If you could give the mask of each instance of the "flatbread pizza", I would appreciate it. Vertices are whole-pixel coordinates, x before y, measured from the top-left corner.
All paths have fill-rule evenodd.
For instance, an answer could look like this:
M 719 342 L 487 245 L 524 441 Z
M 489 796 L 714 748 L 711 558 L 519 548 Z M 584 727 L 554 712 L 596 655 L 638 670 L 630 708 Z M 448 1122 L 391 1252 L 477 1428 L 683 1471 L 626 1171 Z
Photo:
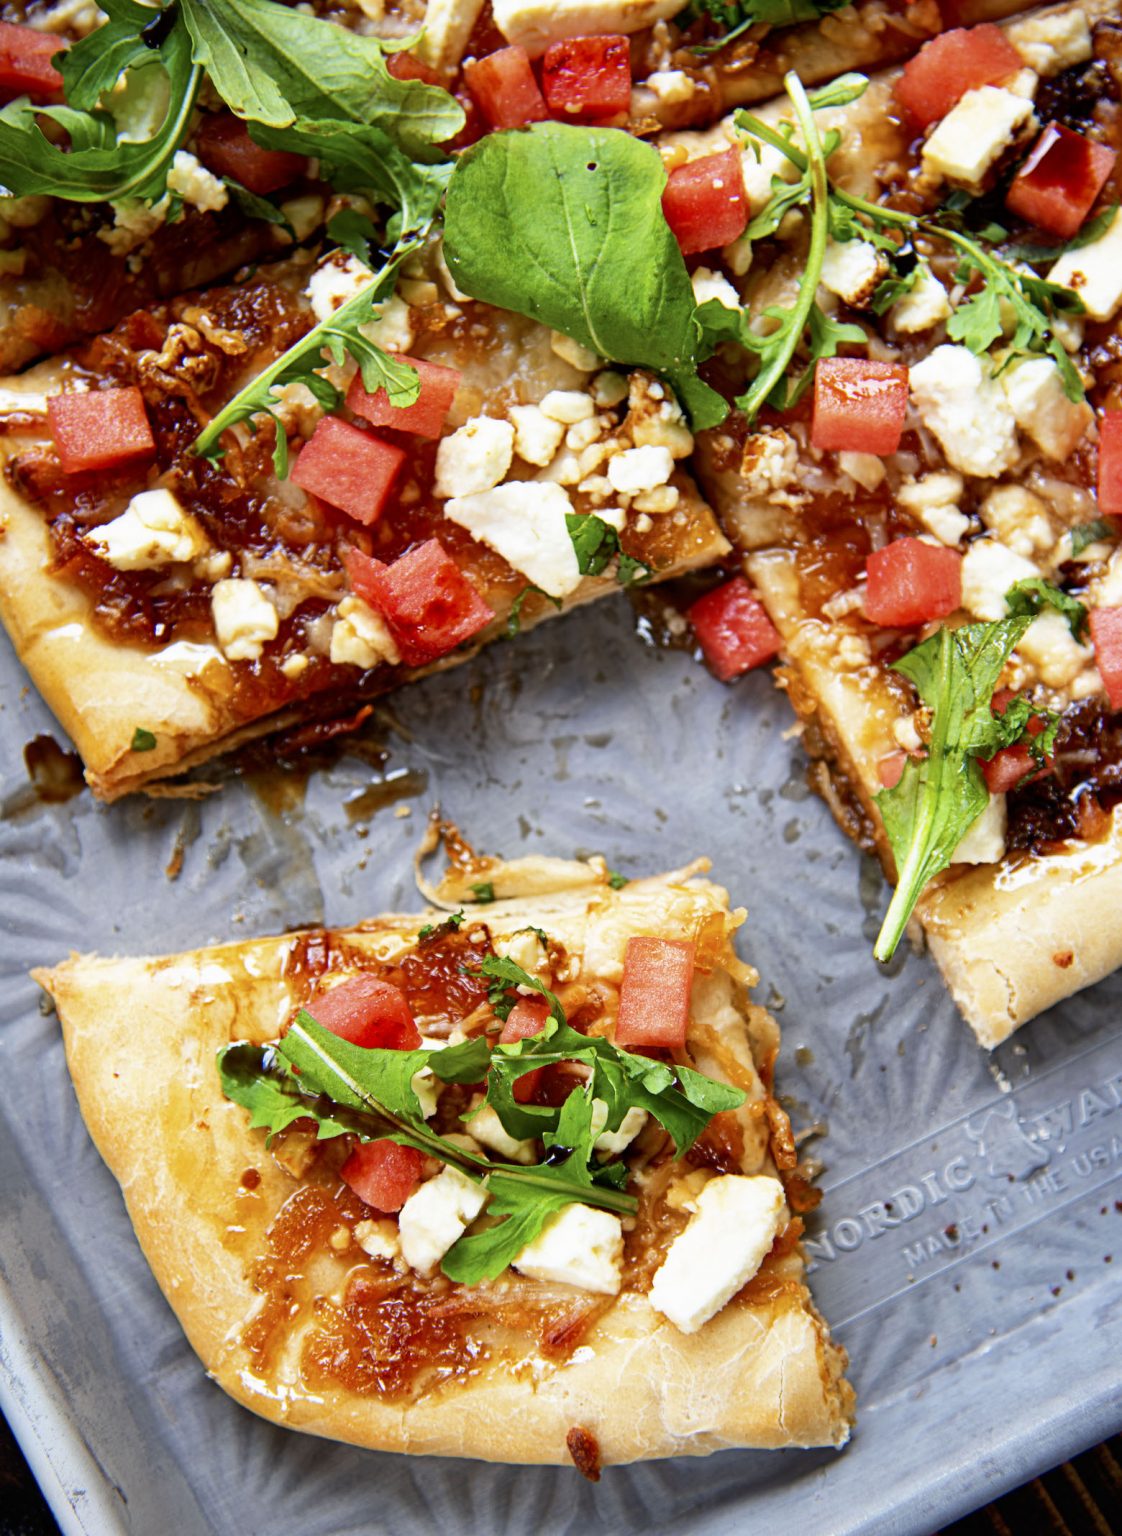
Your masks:
M 822 135 L 842 135 L 829 159 L 831 230 L 818 272 L 816 323 L 831 342 L 815 348 L 798 406 L 780 412 L 750 383 L 726 423 L 702 437 L 696 464 L 773 626 L 763 654 L 782 648 L 781 678 L 802 721 L 820 785 L 843 826 L 901 882 L 877 952 L 890 954 L 913 907 L 964 1014 L 990 1048 L 1033 1015 L 1117 966 L 1122 950 L 1097 917 L 1122 884 L 1115 802 L 1117 553 L 1113 352 L 1122 293 L 1116 215 L 1115 6 L 1059 6 L 990 30 L 1005 53 L 1004 78 L 964 94 L 961 73 L 942 100 L 938 42 L 897 75 L 879 76 L 857 100 L 815 113 Z M 725 262 L 706 270 L 707 291 L 752 317 L 807 290 L 808 224 L 800 213 L 775 229 L 742 278 Z M 784 200 L 780 150 L 767 143 L 756 218 Z M 1054 141 L 1088 170 L 1081 185 L 1035 169 Z M 712 593 L 695 612 L 721 666 L 730 663 L 719 633 L 721 599 Z M 664 156 L 708 155 L 733 123 L 707 136 L 665 139 Z M 725 388 L 738 393 L 736 349 L 724 347 Z M 725 589 L 728 602 L 754 602 L 742 579 Z M 790 107 L 761 113 L 761 130 L 793 115 Z
M 667 875 L 623 884 L 599 861 L 463 859 L 435 894 L 451 908 L 467 886 L 477 905 L 148 959 L 75 958 L 37 976 L 57 1005 L 77 1095 L 91 1135 L 121 1186 L 144 1254 L 209 1374 L 242 1404 L 289 1427 L 381 1449 L 520 1462 L 574 1462 L 590 1477 L 607 1464 L 726 1448 L 844 1444 L 854 1409 L 842 1350 L 832 1343 L 804 1285 L 799 1216 L 816 1198 L 799 1172 L 788 1119 L 772 1095 L 778 1028 L 746 995 L 756 975 L 735 957 L 730 938 L 745 916 L 704 875 L 705 861 Z

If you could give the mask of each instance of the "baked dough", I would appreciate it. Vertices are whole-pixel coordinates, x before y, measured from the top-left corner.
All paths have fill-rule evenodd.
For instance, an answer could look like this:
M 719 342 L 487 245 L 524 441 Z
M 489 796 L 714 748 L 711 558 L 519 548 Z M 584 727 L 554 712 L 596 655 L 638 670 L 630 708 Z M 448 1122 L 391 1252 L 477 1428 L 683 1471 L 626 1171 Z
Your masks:
M 51 541 L 43 514 L 22 496 L 5 469 L 10 460 L 46 437 L 46 398 L 58 390 L 70 364 L 57 358 L 0 383 L 0 414 L 7 417 L 0 447 L 0 616 L 23 665 L 78 750 L 94 793 L 107 801 L 158 783 L 259 737 L 296 726 L 309 718 L 309 705 L 291 704 L 246 717 L 232 696 L 254 664 L 228 661 L 214 643 L 176 639 L 165 645 L 144 645 L 108 635 L 95 618 L 89 596 L 76 584 L 51 573 Z M 467 415 L 503 410 L 511 397 L 537 401 L 552 389 L 577 389 L 589 379 L 551 350 L 549 331 L 521 318 L 477 304 L 478 327 L 447 338 L 438 333 L 413 351 L 465 371 L 463 395 L 474 403 Z M 363 675 L 356 665 L 331 669 L 329 689 L 319 691 L 341 719 L 386 689 L 471 658 L 487 641 L 504 635 L 512 601 L 525 582 L 494 556 L 475 547 L 482 560 L 480 582 L 497 617 L 475 641 L 424 667 L 386 669 Z M 674 516 L 648 520 L 662 580 L 720 560 L 730 547 L 690 475 L 676 468 L 673 479 L 679 498 Z M 543 601 L 522 610 L 522 628 L 620 590 L 612 574 L 584 578 L 558 609 Z M 309 277 L 307 265 L 294 261 L 271 268 L 271 280 L 282 289 L 299 288 Z M 139 725 L 156 737 L 154 748 L 135 752 L 132 739 Z
M 271 1372 L 253 1365 L 241 1333 L 263 1302 L 247 1275 L 272 1221 L 300 1185 L 271 1155 L 244 1110 L 222 1098 L 214 1054 L 230 1041 L 274 1039 L 299 995 L 285 975 L 286 963 L 308 935 L 289 935 L 157 959 L 75 958 L 35 976 L 56 1001 L 79 1103 L 94 1141 L 122 1187 L 137 1236 L 160 1285 L 210 1374 L 238 1401 L 281 1424 L 375 1448 L 521 1462 L 565 1462 L 574 1429 L 586 1456 L 605 1464 L 743 1446 L 843 1445 L 854 1407 L 842 1350 L 832 1343 L 804 1284 L 801 1252 L 771 1258 L 775 1294 L 752 1301 L 751 1286 L 695 1335 L 682 1335 L 633 1290 L 610 1302 L 568 1360 L 545 1360 L 524 1333 L 498 1341 L 470 1377 L 390 1401 L 329 1383 L 309 1390 L 299 1370 L 300 1339 L 312 1326 L 310 1310 L 342 1285 L 356 1258 L 326 1249 L 315 1259 L 317 1281 L 288 1330 Z M 568 866 L 523 860 L 510 872 L 491 866 L 504 889 L 525 882 L 536 894 L 498 901 L 478 912 L 494 938 L 531 924 L 543 928 L 609 990 L 620 981 L 625 940 L 633 933 L 702 938 L 708 974 L 697 974 L 691 1012 L 692 1049 L 700 1069 L 718 1076 L 717 1054 L 733 1064 L 750 1102 L 738 1112 L 744 1131 L 744 1172 L 775 1171 L 763 1109 L 766 1093 L 755 1064 L 769 1073 L 779 1035 L 771 1017 L 745 999 L 755 974 L 735 958 L 730 940 L 744 913 L 729 911 L 727 893 L 701 877 L 705 862 L 613 891 L 602 860 Z M 329 937 L 335 944 L 386 958 L 410 949 L 422 918 L 390 916 Z M 248 1168 L 261 1178 L 251 1193 L 239 1182 Z

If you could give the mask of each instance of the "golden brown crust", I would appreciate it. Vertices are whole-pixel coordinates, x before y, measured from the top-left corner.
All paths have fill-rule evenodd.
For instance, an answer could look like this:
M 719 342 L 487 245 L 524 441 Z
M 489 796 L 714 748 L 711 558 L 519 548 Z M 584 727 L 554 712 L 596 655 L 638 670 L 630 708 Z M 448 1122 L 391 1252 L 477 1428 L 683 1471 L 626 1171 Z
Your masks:
M 240 1335 L 260 1299 L 246 1274 L 273 1216 L 297 1188 L 249 1127 L 246 1113 L 221 1096 L 213 1059 L 227 1041 L 274 1037 L 293 1000 L 281 970 L 294 940 L 277 937 L 158 960 L 75 958 L 36 976 L 56 1000 L 79 1101 L 93 1139 L 122 1186 L 139 1240 L 162 1288 L 210 1373 L 233 1397 L 278 1423 L 372 1447 L 523 1462 L 566 1462 L 568 1432 L 578 1425 L 596 1438 L 604 1464 L 674 1454 L 702 1454 L 729 1446 L 841 1445 L 847 1437 L 853 1404 L 841 1350 L 832 1344 L 802 1282 L 799 1255 L 783 1260 L 785 1283 L 769 1301 L 735 1301 L 694 1336 L 682 1335 L 634 1292 L 612 1303 L 568 1361 L 547 1361 L 523 1338 L 521 1355 L 485 1360 L 470 1377 L 402 1404 L 328 1385 L 307 1389 L 296 1366 L 298 1334 L 271 1374 L 253 1366 Z M 497 901 L 485 914 L 493 934 L 541 924 L 601 978 L 618 978 L 626 936 L 635 930 L 681 936 L 723 923 L 726 959 L 706 977 L 694 1002 L 763 1093 L 751 1063 L 729 935 L 738 922 L 722 890 L 694 877 L 663 877 L 611 891 L 602 870 L 592 865 L 595 880 L 550 899 Z M 420 919 L 390 917 L 342 937 L 387 956 L 409 946 Z M 772 1167 L 760 1118 L 749 1115 L 748 1170 Z M 261 1176 L 252 1194 L 238 1187 L 248 1167 Z M 334 1284 L 340 1284 L 348 1265 L 339 1258 Z

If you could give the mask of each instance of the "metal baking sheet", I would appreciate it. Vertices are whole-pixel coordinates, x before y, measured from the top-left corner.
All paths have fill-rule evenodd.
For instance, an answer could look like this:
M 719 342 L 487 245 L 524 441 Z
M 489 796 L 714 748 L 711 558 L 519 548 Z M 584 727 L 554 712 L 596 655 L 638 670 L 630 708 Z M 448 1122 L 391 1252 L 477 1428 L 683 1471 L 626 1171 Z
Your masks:
M 778 1520 L 809 1535 L 927 1532 L 1115 1430 L 1122 1424 L 1122 1355 L 1103 1344 L 1122 1329 L 1122 1041 L 1117 978 L 1052 1011 L 989 1058 L 976 1047 L 925 956 L 908 955 L 890 976 L 869 954 L 885 891 L 805 788 L 805 767 L 785 703 L 762 674 L 725 689 L 687 656 L 645 647 L 622 598 L 556 622 L 391 700 L 383 718 L 385 765 L 348 755 L 306 781 L 234 781 L 209 801 L 41 804 L 27 794 L 23 744 L 56 728 L 6 649 L 2 660 L 0 882 L 0 1396 L 68 1534 L 342 1536 L 347 1532 L 551 1533 L 732 1532 Z M 67 1077 L 56 1020 L 42 1012 L 26 969 L 78 949 L 153 953 L 320 920 L 339 924 L 416 902 L 410 862 L 429 807 L 437 800 L 487 852 L 601 853 L 628 875 L 674 866 L 702 852 L 751 916 L 741 944 L 785 1030 L 779 1082 L 799 1125 L 819 1124 L 825 1200 L 810 1233 L 816 1297 L 851 1354 L 861 1418 L 849 1449 L 835 1452 L 739 1453 L 608 1470 L 595 1488 L 569 1471 L 392 1457 L 314 1441 L 258 1421 L 207 1381 L 140 1257 L 117 1188 L 86 1137 Z

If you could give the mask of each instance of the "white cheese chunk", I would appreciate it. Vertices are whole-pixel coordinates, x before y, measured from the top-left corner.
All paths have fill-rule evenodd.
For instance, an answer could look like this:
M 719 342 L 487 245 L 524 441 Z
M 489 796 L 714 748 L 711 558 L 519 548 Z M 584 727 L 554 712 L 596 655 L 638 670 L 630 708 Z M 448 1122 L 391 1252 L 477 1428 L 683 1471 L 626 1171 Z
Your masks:
M 673 1241 L 664 1262 L 655 1275 L 649 1295 L 650 1304 L 684 1333 L 694 1333 L 713 1317 L 756 1274 L 785 1220 L 785 1193 L 779 1180 L 770 1176 L 721 1175 L 709 1180 L 697 1196 L 696 1211 L 684 1231 Z
M 1018 424 L 1037 444 L 1048 458 L 1063 461 L 1069 458 L 1093 421 L 1093 411 L 1085 399 L 1074 403 L 1066 395 L 1060 370 L 1052 358 L 1040 357 L 1016 362 L 999 376 Z
M 1095 320 L 1110 320 L 1122 302 L 1122 216 L 1116 214 L 1108 228 L 1099 238 L 1082 248 L 1070 250 L 1059 258 L 1048 273 L 1048 281 L 1071 289 L 1078 294 L 1088 315 Z
M 1116 548 L 1109 558 L 1105 572 L 1092 582 L 1090 592 L 1092 607 L 1111 607 L 1122 606 L 1122 548 Z
M 866 490 L 871 491 L 877 488 L 885 478 L 886 471 L 883 459 L 876 455 L 857 451 L 839 451 L 838 456 L 838 466 L 843 473 L 848 475 Z
M 427 0 L 423 10 L 424 22 L 416 47 L 417 56 L 439 72 L 449 74 L 458 68 L 481 8 L 480 4 L 466 3 L 462 0 Z M 379 2 L 377 13 L 370 19 L 385 24 L 385 5 Z M 367 0 L 364 9 L 372 3 Z
M 741 155 L 742 172 L 751 214 L 757 215 L 771 199 L 773 192 L 772 181 L 775 176 L 790 182 L 798 174 L 784 155 L 771 145 L 760 145 L 758 157 L 755 148 L 744 148 Z M 703 154 L 717 152 L 724 146 L 714 146 L 699 152 Z M 743 142 L 737 134 L 736 143 Z
M 1016 419 L 1000 382 L 991 375 L 987 365 L 964 346 L 944 343 L 910 369 L 909 381 L 912 400 L 925 426 L 936 436 L 951 466 L 964 473 L 987 478 L 995 477 L 1011 467 L 1018 457 Z
M 86 536 L 86 542 L 118 571 L 133 571 L 157 568 L 167 564 L 187 562 L 204 554 L 210 548 L 205 533 L 194 517 L 187 513 L 173 494 L 164 488 L 136 494 L 118 517 L 94 530 Z
M 927 265 L 923 263 L 918 269 L 915 282 L 891 307 L 889 314 L 896 331 L 903 334 L 913 334 L 923 332 L 946 320 L 951 315 L 951 306 L 944 286 Z
M 438 497 L 463 497 L 490 490 L 502 481 L 510 467 L 514 452 L 515 428 L 510 422 L 486 416 L 476 416 L 440 441 L 436 461 L 435 492 Z
M 821 282 L 825 288 L 848 304 L 857 307 L 867 304 L 888 269 L 885 257 L 870 242 L 860 239 L 839 242 L 829 241 L 821 268 Z
M 219 646 L 228 660 L 257 660 L 261 655 L 264 643 L 276 637 L 279 625 L 277 611 L 256 581 L 250 579 L 228 578 L 216 582 L 211 593 L 212 616 Z
M 622 1281 L 623 1234 L 620 1218 L 610 1212 L 579 1204 L 572 1204 L 564 1207 L 514 1259 L 513 1267 L 528 1277 L 548 1282 L 569 1284 L 590 1292 L 612 1295 L 618 1294 Z
M 555 390 L 547 393 L 540 402 L 540 408 L 546 416 L 568 427 L 595 415 L 595 405 L 590 394 L 580 390 Z
M 556 454 L 565 432 L 564 424 L 548 416 L 535 404 L 510 406 L 509 413 L 514 430 L 514 451 L 526 462 L 541 467 L 549 465 Z
M 337 254 L 319 266 L 308 281 L 305 291 L 317 323 L 328 319 L 345 303 L 369 286 L 373 280 L 373 273 L 353 255 Z
M 1039 568 L 1029 560 L 1015 553 L 993 537 L 984 537 L 973 542 L 964 554 L 962 565 L 962 605 L 979 620 L 994 621 L 1008 616 L 1004 597 L 1016 582 L 1041 575 Z
M 172 166 L 167 175 L 167 188 L 182 198 L 184 202 L 205 212 L 219 211 L 226 206 L 229 196 L 226 184 L 204 167 L 195 156 L 181 149 L 175 153 Z
M 359 331 L 366 339 L 390 352 L 407 352 L 413 340 L 414 333 L 411 307 L 400 294 L 395 293 L 378 305 L 374 318 L 359 326 Z
M 493 0 L 494 22 L 508 42 L 523 46 L 532 57 L 537 57 L 553 44 L 574 37 L 633 33 L 651 27 L 657 21 L 671 18 L 681 9 L 681 0 Z
M 1021 485 L 998 485 L 983 501 L 979 510 L 983 523 L 1000 541 L 1016 554 L 1029 559 L 1037 552 L 1050 549 L 1055 539 L 1044 502 Z
M 1064 688 L 1070 685 L 1093 657 L 1090 647 L 1080 645 L 1074 638 L 1067 620 L 1058 611 L 1047 609 L 1035 619 L 1021 639 L 1017 648 L 1022 657 L 1030 663 L 1043 683 L 1051 688 Z
M 669 447 L 648 445 L 621 451 L 608 461 L 607 475 L 615 491 L 622 495 L 631 495 L 651 490 L 668 482 L 673 472 L 674 460 Z
M 1027 64 L 1040 75 L 1050 77 L 1073 65 L 1091 60 L 1093 50 L 1090 28 L 1085 14 L 1075 6 L 1043 13 L 1010 23 L 1005 34 Z
M 452 498 L 445 504 L 445 515 L 502 556 L 513 568 L 552 597 L 563 598 L 576 589 L 581 580 L 575 549 L 565 519 L 574 509 L 566 491 L 556 483 L 532 481 L 512 481 L 484 492 Z
M 937 126 L 923 146 L 922 163 L 928 174 L 978 192 L 987 173 L 1014 140 L 1019 129 L 1028 124 L 1033 115 L 1033 101 L 1019 93 L 988 85 L 967 92 Z
M 537 1153 L 534 1139 L 518 1139 L 508 1133 L 493 1106 L 484 1104 L 465 1123 L 476 1141 L 510 1161 L 522 1164 L 531 1164 L 537 1161 Z
M 605 1131 L 608 1118 L 608 1105 L 599 1098 L 593 1100 L 591 1125 L 595 1138 L 594 1145 L 595 1151 L 606 1157 L 618 1155 L 627 1148 L 645 1126 L 648 1116 L 647 1112 L 634 1106 L 626 1111 L 616 1131 Z
M 1006 797 L 1004 793 L 990 794 L 987 804 L 956 847 L 952 856 L 952 862 L 979 865 L 992 864 L 1000 861 L 1005 851 L 1007 828 Z
M 699 266 L 693 273 L 691 279 L 695 302 L 699 305 L 714 300 L 727 308 L 734 310 L 740 308 L 740 300 L 736 290 L 724 275 L 704 266 Z
M 656 96 L 663 105 L 671 105 L 691 100 L 696 90 L 695 81 L 682 70 L 657 70 L 648 75 L 644 83 Z
M 400 660 L 400 654 L 383 617 L 357 596 L 349 595 L 341 600 L 336 610 L 336 618 L 331 631 L 329 658 L 334 665 L 354 665 L 368 670 L 383 662 L 396 666 Z
M 409 1266 L 423 1274 L 431 1273 L 448 1250 L 462 1235 L 484 1206 L 488 1195 L 483 1187 L 452 1166 L 445 1166 L 437 1176 L 426 1181 L 406 1201 L 399 1214 L 399 1229 L 402 1253 Z
M 384 1259 L 392 1262 L 401 1256 L 400 1236 L 396 1224 L 389 1220 L 366 1219 L 356 1223 L 353 1233 L 355 1239 L 361 1249 L 370 1257 Z
M 598 368 L 603 363 L 599 355 L 579 342 L 560 332 L 553 330 L 550 337 L 551 352 L 581 372 L 590 372 Z

